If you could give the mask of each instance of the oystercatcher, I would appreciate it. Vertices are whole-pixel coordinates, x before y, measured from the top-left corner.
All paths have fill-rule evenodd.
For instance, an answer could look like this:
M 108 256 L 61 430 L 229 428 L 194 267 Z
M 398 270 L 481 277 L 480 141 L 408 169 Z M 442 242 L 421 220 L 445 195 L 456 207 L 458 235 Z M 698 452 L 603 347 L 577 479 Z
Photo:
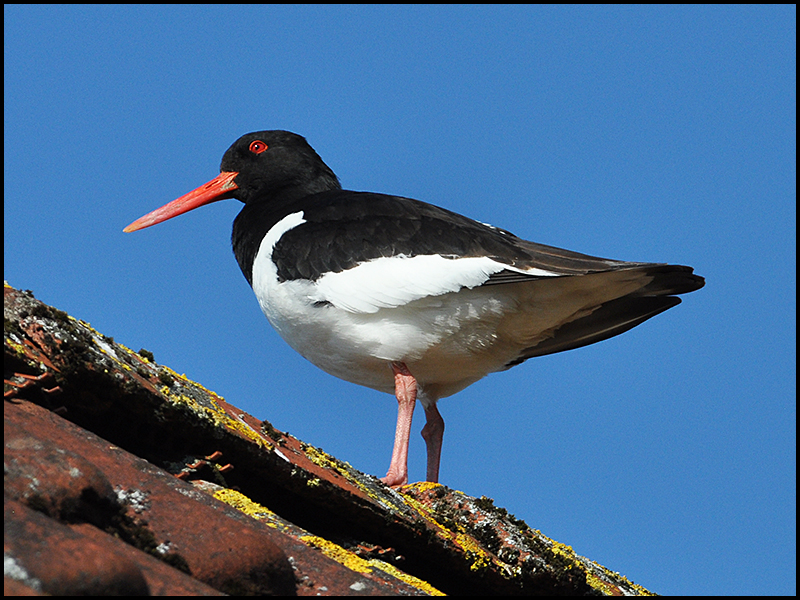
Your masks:
M 407 455 L 411 422 L 416 399 L 421 401 L 428 421 L 421 431 L 427 445 L 427 480 L 437 483 L 444 426 L 436 401 L 461 390 L 490 373 L 505 370 L 533 357 L 574 349 L 615 336 L 680 303 L 678 295 L 702 288 L 705 280 L 686 266 L 604 259 L 527 241 L 506 231 L 417 200 L 384 194 L 343 190 L 337 177 L 301 135 L 283 131 L 262 131 L 243 135 L 224 153 L 219 177 L 133 222 L 124 231 L 137 231 L 217 200 L 235 198 L 245 204 L 233 224 L 232 250 L 266 317 L 289 345 L 322 370 L 345 380 L 396 395 L 399 407 L 393 454 L 384 482 L 394 487 L 407 483 Z

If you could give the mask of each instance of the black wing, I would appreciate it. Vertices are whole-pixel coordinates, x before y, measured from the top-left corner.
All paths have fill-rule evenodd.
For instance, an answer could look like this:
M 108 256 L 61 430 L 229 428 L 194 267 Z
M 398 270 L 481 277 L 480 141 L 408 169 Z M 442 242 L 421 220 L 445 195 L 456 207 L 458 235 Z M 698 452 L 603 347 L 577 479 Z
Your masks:
M 632 263 L 601 258 L 526 241 L 507 231 L 478 222 L 453 212 L 417 200 L 379 194 L 338 190 L 311 196 L 296 208 L 303 211 L 306 222 L 284 234 L 273 249 L 273 259 L 277 264 L 279 277 L 286 280 L 301 278 L 315 280 L 326 272 L 340 272 L 366 260 L 401 255 L 409 256 L 437 254 L 453 258 L 487 256 L 510 266 L 522 269 L 537 268 L 563 275 L 574 275 L 644 265 L 649 263 Z M 513 272 L 493 275 L 491 283 L 512 282 L 527 277 Z

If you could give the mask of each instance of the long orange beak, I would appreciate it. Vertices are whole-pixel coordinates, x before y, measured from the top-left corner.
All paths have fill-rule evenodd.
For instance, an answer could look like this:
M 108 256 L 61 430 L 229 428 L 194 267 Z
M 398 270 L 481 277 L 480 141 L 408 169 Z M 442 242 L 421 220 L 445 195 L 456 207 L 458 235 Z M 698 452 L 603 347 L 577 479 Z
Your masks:
M 143 216 L 124 228 L 123 232 L 133 232 L 154 225 L 202 206 L 221 200 L 232 197 L 231 193 L 239 187 L 232 180 L 237 176 L 239 172 L 222 172 L 218 177 L 177 199 Z

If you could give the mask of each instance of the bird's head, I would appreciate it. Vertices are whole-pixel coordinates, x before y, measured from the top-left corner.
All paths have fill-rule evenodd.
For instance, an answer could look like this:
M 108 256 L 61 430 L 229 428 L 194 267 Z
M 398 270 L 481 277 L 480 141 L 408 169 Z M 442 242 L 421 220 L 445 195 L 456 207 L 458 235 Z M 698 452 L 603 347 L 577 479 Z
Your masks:
M 179 198 L 131 223 L 123 231 L 130 232 L 149 227 L 194 209 L 223 199 L 234 198 L 246 203 L 274 201 L 278 199 L 286 201 L 324 191 L 340 188 L 337 177 L 302 136 L 286 131 L 275 130 L 249 133 L 239 138 L 225 153 L 221 163 L 219 176 Z

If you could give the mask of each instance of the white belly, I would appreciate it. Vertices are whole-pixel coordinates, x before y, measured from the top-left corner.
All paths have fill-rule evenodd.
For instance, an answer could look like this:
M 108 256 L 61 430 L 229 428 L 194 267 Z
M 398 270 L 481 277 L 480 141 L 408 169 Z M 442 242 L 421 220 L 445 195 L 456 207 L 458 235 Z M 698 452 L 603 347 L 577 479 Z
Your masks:
M 502 369 L 504 364 L 514 356 L 497 356 L 492 350 L 497 343 L 497 329 L 505 312 L 510 308 L 510 299 L 469 290 L 416 300 L 401 307 L 380 309 L 372 313 L 355 313 L 311 300 L 312 284 L 296 281 L 272 284 L 266 294 L 257 292 L 261 308 L 273 326 L 294 349 L 318 367 L 333 375 L 348 381 L 390 393 L 395 390 L 391 362 L 404 362 L 423 389 L 440 397 L 457 392 L 490 372 Z

